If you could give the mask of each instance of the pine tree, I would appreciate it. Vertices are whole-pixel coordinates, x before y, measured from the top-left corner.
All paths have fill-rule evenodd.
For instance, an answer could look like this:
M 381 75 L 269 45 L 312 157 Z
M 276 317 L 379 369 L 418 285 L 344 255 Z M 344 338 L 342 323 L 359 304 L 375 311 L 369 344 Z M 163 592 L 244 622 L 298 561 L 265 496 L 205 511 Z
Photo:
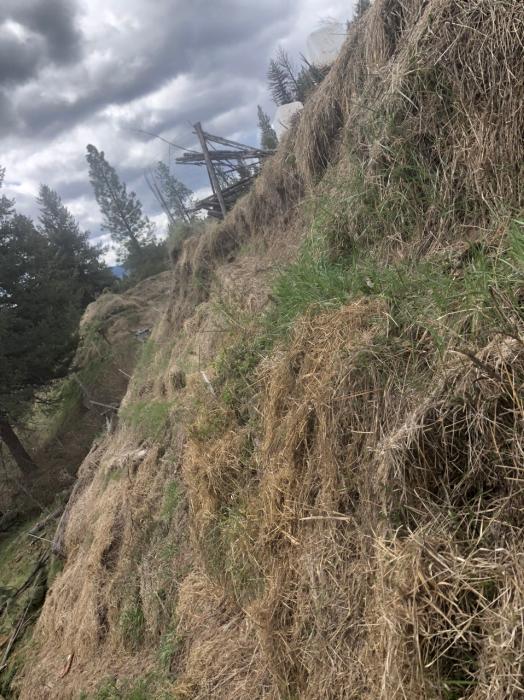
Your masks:
M 141 245 L 151 237 L 152 226 L 142 211 L 142 206 L 133 191 L 128 194 L 126 184 L 121 181 L 115 170 L 107 161 L 103 151 L 98 151 L 94 145 L 88 145 L 86 158 L 89 165 L 90 180 L 104 220 L 102 228 L 110 233 L 112 239 L 129 253 L 139 254 Z
M 305 56 L 301 54 L 302 67 L 297 77 L 297 99 L 304 104 L 308 98 L 319 84 L 323 81 L 329 71 L 329 67 L 319 67 L 309 62 Z
M 0 195 L 0 223 L 13 212 L 14 202 L 6 197 L 5 195 Z M 0 167 L 0 190 L 2 189 L 5 175 L 5 168 Z
M 276 133 L 271 124 L 269 116 L 263 111 L 260 105 L 258 107 L 258 124 L 261 136 L 261 146 L 263 149 L 272 150 L 277 148 L 278 144 L 278 138 Z
M 78 323 L 78 308 L 67 279 L 54 279 L 50 244 L 46 237 L 36 229 L 32 221 L 14 212 L 9 213 L 0 220 L 0 437 L 7 446 L 22 472 L 28 477 L 35 473 L 36 466 L 13 429 L 12 424 L 22 416 L 38 388 L 57 378 L 65 375 L 76 346 L 76 331 Z
M 90 245 L 88 233 L 81 231 L 78 224 L 57 193 L 47 186 L 43 184 L 40 188 L 38 202 L 41 211 L 39 231 L 49 240 L 54 279 L 67 277 L 72 292 L 78 300 L 79 314 L 106 287 L 111 286 L 114 280 L 111 272 L 100 259 L 102 252 L 101 248 Z
M 159 161 L 154 172 L 154 177 L 165 203 L 175 220 L 179 219 L 188 222 L 192 219 L 189 212 L 193 205 L 193 193 L 187 186 L 172 175 L 167 165 L 163 162 Z
M 326 72 L 311 64 L 302 55 L 302 66 L 298 73 L 288 54 L 280 47 L 275 59 L 271 60 L 268 72 L 268 86 L 274 102 L 279 106 L 296 101 L 304 103 L 317 85 L 324 79 Z
M 293 85 L 290 81 L 289 76 L 284 68 L 273 58 L 270 62 L 267 75 L 269 89 L 273 100 L 278 107 L 295 101 L 295 94 L 293 90 Z
M 307 99 L 313 92 L 317 84 L 314 79 L 311 71 L 309 67 L 305 66 L 300 69 L 297 79 L 297 83 L 298 87 L 297 92 L 297 99 L 304 104 Z
M 142 205 L 133 191 L 128 194 L 126 184 L 121 181 L 115 170 L 106 160 L 103 152 L 98 150 L 92 145 L 88 145 L 86 157 L 89 165 L 90 180 L 104 220 L 102 228 L 110 233 L 111 237 L 119 246 L 119 260 L 129 273 L 129 281 L 137 281 L 166 269 L 168 262 L 167 250 L 165 244 L 157 240 L 154 234 L 154 227 L 142 211 Z

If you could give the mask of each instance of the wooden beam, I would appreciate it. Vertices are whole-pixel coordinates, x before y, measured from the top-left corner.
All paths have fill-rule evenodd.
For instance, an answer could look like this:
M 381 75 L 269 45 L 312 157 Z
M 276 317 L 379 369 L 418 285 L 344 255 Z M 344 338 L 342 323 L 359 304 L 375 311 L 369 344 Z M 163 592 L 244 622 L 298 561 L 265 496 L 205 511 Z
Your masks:
M 208 150 L 206 138 L 203 131 L 201 123 L 197 122 L 194 126 L 195 130 L 200 142 L 206 162 L 208 172 L 213 190 L 219 201 L 223 217 L 224 219 L 227 214 L 227 210 L 215 169 Z
M 221 161 L 240 160 L 259 160 L 272 155 L 272 152 L 264 151 L 253 148 L 242 150 L 221 150 L 209 151 L 209 156 L 212 161 Z M 176 164 L 199 164 L 205 161 L 205 157 L 203 153 L 185 153 L 175 159 Z
M 256 150 L 265 155 L 272 155 L 275 151 L 275 149 L 261 149 L 234 141 L 221 137 L 210 134 L 205 132 L 206 139 L 211 142 L 233 147 L 234 148 L 242 150 L 247 150 L 249 151 Z
M 253 175 L 236 182 L 222 190 L 222 195 L 226 203 L 234 204 L 238 197 L 248 191 L 252 182 L 256 179 L 256 175 Z M 218 201 L 214 194 L 196 202 L 193 211 L 196 211 L 202 208 L 206 208 L 209 206 L 218 206 Z

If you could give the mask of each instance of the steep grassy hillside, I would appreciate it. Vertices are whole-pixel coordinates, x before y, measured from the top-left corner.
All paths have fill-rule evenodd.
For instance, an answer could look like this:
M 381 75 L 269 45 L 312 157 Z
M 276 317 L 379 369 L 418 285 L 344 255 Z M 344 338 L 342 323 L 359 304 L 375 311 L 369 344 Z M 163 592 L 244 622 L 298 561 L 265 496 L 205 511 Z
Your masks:
M 64 384 L 58 387 L 59 410 L 54 413 L 49 432 L 55 443 L 51 448 L 58 457 L 57 443 L 65 447 L 66 454 L 60 456 L 75 468 L 91 448 L 94 436 L 112 419 L 111 407 L 118 407 L 125 393 L 143 343 L 147 338 L 147 333 L 139 333 L 152 328 L 165 310 L 171 287 L 171 277 L 167 272 L 144 280 L 121 294 L 105 293 L 88 307 L 81 322 L 80 334 L 81 340 L 73 366 L 73 373 Z M 50 443 L 48 436 L 43 436 L 48 448 Z
M 134 332 L 153 326 L 165 310 L 171 284 L 170 273 L 163 273 L 146 280 L 126 292 L 119 294 L 106 292 L 88 307 L 81 323 L 79 344 L 70 376 L 47 390 L 27 421 L 28 428 L 23 436 L 24 442 L 42 469 L 32 488 L 32 500 L 21 486 L 18 472 L 4 451 L 4 473 L 0 480 L 0 509 L 4 512 L 14 506 L 23 511 L 34 510 L 35 506 L 52 502 L 59 490 L 69 488 L 83 459 L 90 450 L 94 439 L 111 422 L 125 392 L 144 338 L 138 338 Z
M 53 539 L 79 466 L 98 438 L 112 429 L 115 413 L 125 392 L 137 358 L 146 340 L 137 338 L 136 331 L 153 326 L 165 308 L 170 286 L 170 275 L 162 274 L 144 281 L 124 294 L 105 293 L 88 307 L 81 324 L 79 345 L 71 375 L 46 391 L 44 409 L 38 403 L 29 421 L 25 444 L 31 447 L 41 471 L 33 483 L 23 485 L 13 463 L 2 453 L 1 506 L 4 518 L 15 523 L 0 530 L 0 692 L 9 696 L 12 679 L 28 653 L 32 627 L 37 618 L 47 590 L 62 565 L 61 559 L 50 555 L 49 543 Z
M 524 248 L 523 140 L 524 4 L 506 0 L 379 0 L 351 30 L 341 56 L 250 193 L 220 226 L 185 244 L 174 269 L 171 302 L 143 351 L 119 414 L 118 427 L 95 447 L 82 465 L 66 523 L 64 568 L 51 585 L 25 666 L 12 685 L 21 698 L 362 699 L 500 700 L 522 697 L 524 574 L 521 554 L 524 348 L 523 344 Z

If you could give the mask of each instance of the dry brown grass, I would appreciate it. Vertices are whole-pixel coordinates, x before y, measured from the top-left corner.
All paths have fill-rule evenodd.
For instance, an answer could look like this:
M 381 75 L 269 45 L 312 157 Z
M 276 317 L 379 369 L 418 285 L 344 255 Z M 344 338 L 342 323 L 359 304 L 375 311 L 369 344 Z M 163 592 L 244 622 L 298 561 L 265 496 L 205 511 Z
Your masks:
M 257 689 L 256 697 L 330 697 L 352 677 L 350 649 L 356 641 L 348 632 L 358 621 L 365 579 L 356 577 L 344 551 L 364 548 L 354 523 L 358 484 L 355 472 L 373 414 L 374 374 L 351 372 L 351 359 L 373 338 L 373 326 L 382 312 L 382 306 L 359 303 L 352 307 L 302 323 L 289 349 L 265 368 L 262 441 L 257 449 L 249 440 L 250 427 L 231 428 L 210 440 L 196 439 L 189 446 L 184 465 L 196 545 L 208 576 L 234 610 L 243 612 L 250 644 L 256 651 L 250 659 L 250 673 L 269 679 Z M 189 656 L 182 683 L 191 683 L 197 698 L 206 694 Z M 220 645 L 221 628 L 213 634 L 213 643 Z M 208 666 L 206 678 L 222 672 Z M 187 629 L 199 628 L 191 617 Z M 237 672 L 245 675 L 249 669 L 245 666 Z M 212 546 L 218 550 L 218 561 L 213 555 Z
M 522 42 L 524 5 L 508 0 L 376 0 L 366 17 L 353 27 L 340 57 L 251 192 L 220 225 L 186 242 L 176 266 L 172 302 L 153 339 L 169 348 L 166 366 L 152 365 L 126 399 L 164 397 L 175 403 L 161 441 L 141 437 L 124 425 L 100 448 L 98 465 L 78 501 L 67 534 L 68 561 L 46 604 L 38 629 L 36 662 L 25 670 L 22 697 L 66 697 L 85 682 L 92 688 L 112 666 L 117 676 L 154 666 L 148 655 L 175 614 L 178 645 L 170 666 L 175 696 L 196 699 L 377 700 L 512 700 L 523 696 L 523 569 L 519 543 L 522 526 L 523 405 L 524 359 L 520 321 L 512 317 L 513 333 L 492 332 L 488 344 L 468 356 L 448 349 L 442 358 L 417 327 L 399 332 L 384 300 L 364 298 L 327 312 L 306 314 L 250 378 L 249 406 L 241 413 L 204 383 L 200 371 L 236 333 L 215 334 L 200 357 L 198 334 L 217 330 L 225 317 L 211 310 L 224 291 L 247 307 L 253 266 L 234 262 L 242 246 L 261 241 L 260 258 L 278 260 L 275 250 L 292 227 L 300 239 L 307 218 L 298 207 L 311 192 L 329 192 L 328 210 L 335 209 L 337 230 L 326 230 L 334 249 L 368 245 L 388 260 L 390 254 L 426 256 L 449 241 L 485 228 L 498 211 L 522 207 L 523 115 L 520 76 L 524 72 Z M 174 477 L 184 497 L 168 527 L 161 524 L 162 491 Z M 121 616 L 139 601 L 143 618 L 142 639 L 124 638 Z M 66 681 L 57 682 L 58 667 L 73 648 L 79 658 Z M 163 541 L 181 548 L 168 557 L 171 588 L 159 553 Z M 338 209 L 340 188 L 331 187 L 328 175 L 336 169 L 348 206 Z M 43 677 L 54 693 L 37 695 Z M 173 383 L 184 364 L 184 383 Z M 251 326 L 238 329 L 244 340 Z
M 116 435 L 107 438 L 83 465 L 80 477 L 83 484 L 71 510 L 65 537 L 66 566 L 49 594 L 36 631 L 41 650 L 38 662 L 27 669 L 22 696 L 51 699 L 77 697 L 81 689 L 94 690 L 103 679 L 114 674 L 135 677 L 145 674 L 156 661 L 151 649 L 156 647 L 161 634 L 170 624 L 170 612 L 177 596 L 179 574 L 175 561 L 182 565 L 184 554 L 178 545 L 184 529 L 184 498 L 172 505 L 172 512 L 165 514 L 165 496 L 167 487 L 176 477 L 176 437 L 172 444 L 172 452 L 166 455 L 158 445 L 139 444 L 130 430 L 120 429 Z M 60 671 L 70 653 L 75 655 L 73 670 L 66 678 L 60 679 Z
M 265 390 L 259 400 L 263 413 L 262 440 L 246 462 L 245 449 L 246 427 L 230 427 L 219 437 L 191 443 L 185 459 L 185 477 L 192 506 L 193 537 L 208 583 L 230 611 L 229 624 L 212 625 L 211 645 L 229 650 L 224 657 L 207 656 L 206 681 L 200 683 L 199 641 L 190 636 L 181 682 L 190 686 L 195 697 L 206 697 L 211 680 L 229 671 L 243 678 L 248 672 L 267 679 L 257 692 L 235 688 L 238 697 L 361 698 L 519 698 L 522 682 L 522 567 L 517 540 L 522 526 L 521 482 L 524 415 L 522 400 L 524 354 L 517 340 L 498 338 L 478 355 L 477 364 L 453 356 L 430 397 L 402 387 L 402 374 L 413 358 L 387 357 L 373 339 L 385 327 L 383 306 L 360 302 L 299 324 L 289 347 L 265 366 Z M 230 635 L 243 619 L 248 639 L 233 645 Z M 189 603 L 184 608 L 186 630 L 200 630 Z M 211 539 L 220 556 L 217 562 L 208 542 L 210 521 L 223 539 Z M 381 372 L 381 365 L 391 362 L 397 373 Z M 191 601 L 193 583 L 188 579 L 185 593 Z M 224 689 L 215 697 L 228 697 Z
M 404 423 L 385 440 L 379 462 L 376 495 L 382 493 L 381 509 L 390 516 L 390 535 L 377 540 L 377 559 L 379 563 L 380 599 L 383 657 L 388 660 L 383 672 L 384 697 L 409 697 L 411 692 L 423 697 L 517 698 L 522 691 L 522 665 L 524 650 L 520 628 L 522 612 L 522 568 L 518 543 L 522 527 L 523 404 L 522 399 L 524 355 L 521 343 L 500 337 L 483 350 L 475 364 L 456 363 L 421 407 L 407 414 Z

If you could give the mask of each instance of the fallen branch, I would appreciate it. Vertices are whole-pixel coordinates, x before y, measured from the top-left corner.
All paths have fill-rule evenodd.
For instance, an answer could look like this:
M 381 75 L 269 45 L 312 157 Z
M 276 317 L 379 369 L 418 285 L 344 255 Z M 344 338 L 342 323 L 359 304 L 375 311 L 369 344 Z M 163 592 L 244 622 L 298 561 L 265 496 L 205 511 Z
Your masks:
M 64 668 L 60 674 L 59 675 L 60 679 L 65 677 L 69 672 L 71 668 L 74 657 L 74 652 L 73 652 L 68 655 Z
M 93 406 L 99 406 L 113 411 L 117 411 L 118 407 L 96 401 L 91 398 L 87 389 L 83 383 L 80 380 L 76 374 L 73 374 L 72 377 L 79 387 L 81 391 L 83 399 L 83 405 L 89 410 Z
M 7 661 L 11 653 L 13 647 L 16 641 L 20 635 L 23 629 L 25 622 L 27 613 L 31 604 L 31 601 L 29 601 L 26 606 L 22 615 L 16 626 L 14 631 L 9 640 L 0 664 L 0 673 L 5 669 L 7 665 Z
M 39 535 L 34 535 L 30 533 L 26 533 L 27 535 L 28 536 L 37 540 L 50 543 L 52 544 L 52 540 L 38 536 Z
M 46 516 L 43 520 L 39 522 L 29 531 L 28 531 L 27 535 L 35 535 L 39 532 L 43 530 L 50 521 L 55 519 L 59 517 L 64 510 L 62 506 L 60 506 L 51 513 Z
M 19 588 L 15 590 L 13 594 L 5 601 L 0 609 L 0 614 L 4 612 L 9 602 L 15 599 L 22 593 L 27 589 L 33 580 L 38 574 L 41 569 L 45 566 L 47 562 L 50 554 L 46 552 L 40 556 L 34 568 L 24 582 Z

